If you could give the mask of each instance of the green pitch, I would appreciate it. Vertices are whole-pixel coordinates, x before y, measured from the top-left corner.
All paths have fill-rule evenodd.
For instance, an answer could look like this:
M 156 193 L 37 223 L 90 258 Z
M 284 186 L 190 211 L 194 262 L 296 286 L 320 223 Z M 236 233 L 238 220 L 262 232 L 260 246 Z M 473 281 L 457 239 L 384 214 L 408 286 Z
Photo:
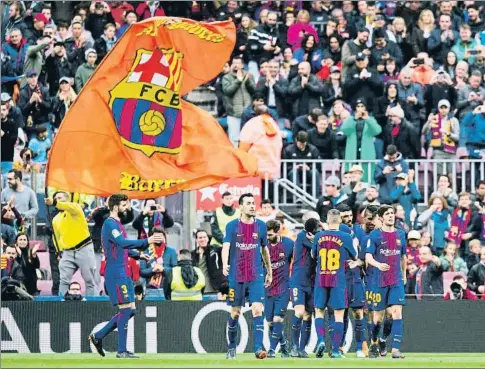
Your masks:
M 251 354 L 238 354 L 237 360 L 233 361 L 225 360 L 225 354 L 152 354 L 140 355 L 140 359 L 136 360 L 116 359 L 112 353 L 103 359 L 95 354 L 2 354 L 0 363 L 2 368 L 178 368 L 304 368 L 317 367 L 352 368 L 485 368 L 485 354 L 408 354 L 404 360 L 393 360 L 389 357 L 377 359 L 357 359 L 354 354 L 348 354 L 346 359 L 331 359 L 327 357 L 320 359 L 311 358 L 307 359 L 272 359 L 258 360 Z

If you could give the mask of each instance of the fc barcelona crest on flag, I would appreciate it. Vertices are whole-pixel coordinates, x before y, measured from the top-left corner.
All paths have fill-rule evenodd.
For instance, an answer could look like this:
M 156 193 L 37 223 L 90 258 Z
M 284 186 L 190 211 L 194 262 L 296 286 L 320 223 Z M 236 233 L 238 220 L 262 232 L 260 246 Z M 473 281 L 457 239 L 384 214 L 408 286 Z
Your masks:
M 173 49 L 158 49 L 153 50 L 137 49 L 137 54 L 132 67 L 127 76 L 110 91 L 110 97 L 109 106 L 112 112 L 116 126 L 123 144 L 133 149 L 139 150 L 149 157 L 156 152 L 171 154 L 176 154 L 180 152 L 182 131 L 182 122 L 181 103 L 179 93 L 182 77 L 182 64 L 183 54 Z

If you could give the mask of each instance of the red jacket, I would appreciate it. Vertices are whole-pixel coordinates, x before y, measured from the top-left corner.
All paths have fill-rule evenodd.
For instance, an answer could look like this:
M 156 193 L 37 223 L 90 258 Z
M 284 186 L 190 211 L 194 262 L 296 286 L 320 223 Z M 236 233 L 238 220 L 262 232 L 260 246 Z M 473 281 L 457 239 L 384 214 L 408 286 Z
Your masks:
M 478 298 L 474 292 L 468 289 L 465 289 L 464 292 L 463 300 L 478 300 Z M 444 296 L 443 300 L 450 300 L 450 297 L 451 293 L 449 292 Z M 482 295 L 482 300 L 484 299 Z
M 137 14 L 140 18 L 140 20 L 144 20 L 151 17 L 151 14 L 149 6 L 144 2 L 137 6 L 136 11 Z M 155 17 L 161 16 L 165 16 L 165 12 L 160 4 L 155 11 L 154 14 Z

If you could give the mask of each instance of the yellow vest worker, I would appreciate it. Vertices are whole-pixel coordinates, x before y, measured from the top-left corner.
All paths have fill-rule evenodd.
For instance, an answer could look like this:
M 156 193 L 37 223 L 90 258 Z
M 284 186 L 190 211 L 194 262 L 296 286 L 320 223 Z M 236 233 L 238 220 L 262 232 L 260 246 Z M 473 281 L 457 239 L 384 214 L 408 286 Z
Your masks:
M 167 274 L 164 283 L 164 292 L 167 299 L 174 301 L 202 301 L 203 291 L 205 285 L 205 278 L 203 273 L 199 268 L 192 266 L 191 254 L 189 250 L 183 249 L 185 250 L 180 250 L 178 265 L 169 272 Z

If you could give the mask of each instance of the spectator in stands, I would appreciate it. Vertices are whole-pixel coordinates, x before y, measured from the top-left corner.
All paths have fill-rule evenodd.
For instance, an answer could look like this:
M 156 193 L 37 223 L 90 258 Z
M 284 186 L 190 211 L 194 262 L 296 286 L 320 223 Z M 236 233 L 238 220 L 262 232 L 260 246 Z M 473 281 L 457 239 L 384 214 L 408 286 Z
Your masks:
M 289 145 L 283 150 L 282 158 L 285 159 L 301 161 L 310 160 L 315 160 L 319 159 L 319 150 L 313 145 L 308 142 L 308 133 L 304 131 L 299 131 L 295 138 L 295 142 Z M 293 163 L 288 166 L 288 178 L 299 186 L 302 186 L 305 182 L 306 186 L 312 187 L 312 184 L 315 183 L 318 191 L 320 189 L 321 179 L 321 175 L 318 168 L 310 163 Z
M 111 9 L 107 3 L 103 1 L 104 2 L 92 2 L 89 8 L 89 13 L 85 21 L 85 26 L 87 30 L 91 32 L 93 39 L 99 39 L 103 33 L 105 25 L 109 23 L 114 24 L 116 23 L 111 13 Z
M 24 233 L 19 233 L 16 237 L 15 245 L 17 252 L 17 262 L 20 264 L 24 278 L 21 282 L 23 283 L 28 293 L 33 296 L 38 294 L 37 283 L 37 278 L 36 269 L 40 268 L 40 264 L 39 259 L 37 255 L 39 249 L 39 245 L 37 242 L 31 249 L 28 235 Z
M 254 93 L 256 89 L 254 78 L 251 73 L 243 71 L 243 61 L 240 56 L 235 56 L 232 61 L 231 68 L 231 72 L 226 74 L 222 79 L 222 91 L 224 95 L 228 97 L 226 108 L 227 114 L 228 134 L 229 138 L 235 147 L 238 147 L 241 125 L 241 119 L 244 108 L 249 105 L 251 101 L 251 97 Z
M 458 206 L 458 196 L 451 187 L 449 176 L 446 174 L 438 174 L 438 180 L 437 187 L 432 194 L 432 196 L 437 194 L 445 199 L 450 210 L 451 211 Z
M 347 77 L 347 71 L 356 65 L 357 56 L 362 53 L 365 57 L 369 57 L 371 55 L 371 51 L 367 47 L 367 43 L 369 39 L 369 30 L 362 26 L 357 30 L 357 37 L 353 40 L 347 40 L 344 44 L 342 48 L 342 74 L 345 80 Z M 362 54 L 359 58 L 363 58 Z
M 476 107 L 482 105 L 484 101 L 485 97 L 485 88 L 481 87 L 482 75 L 479 70 L 473 70 L 468 80 L 468 84 L 463 88 L 460 89 L 458 93 L 458 99 L 456 107 L 458 110 L 458 116 L 460 120 L 468 113 L 473 111 Z
M 467 281 L 469 289 L 477 294 L 479 297 L 485 294 L 485 285 L 484 287 L 485 279 L 485 246 L 482 246 L 480 253 L 480 262 L 474 265 L 469 272 Z
M 98 59 L 98 57 L 95 49 L 90 48 L 86 50 L 85 55 L 85 60 L 87 61 L 78 67 L 75 76 L 75 89 L 78 94 L 82 88 L 87 82 L 90 77 L 94 71 L 96 67 L 96 63 Z
M 1 140 L 1 175 L 5 174 L 13 168 L 14 156 L 14 149 L 18 136 L 18 128 L 13 119 L 8 116 L 9 110 L 7 103 L 2 102 L 0 107 Z
M 67 112 L 77 98 L 77 95 L 74 90 L 70 82 L 70 78 L 66 77 L 62 77 L 59 81 L 59 89 L 56 95 L 52 98 L 52 102 L 54 118 L 54 122 L 53 126 L 58 129 Z
M 52 97 L 58 92 L 61 82 L 61 78 L 68 83 L 74 80 L 76 70 L 74 70 L 73 65 L 69 62 L 66 51 L 65 43 L 61 41 L 55 41 L 53 49 L 53 53 L 46 58 L 45 63 L 45 69 L 47 73 L 47 82 L 49 86 L 49 92 Z
M 222 267 L 221 248 L 212 246 L 210 244 L 210 239 L 207 232 L 204 230 L 198 229 L 195 234 L 196 244 L 196 249 L 192 253 L 192 259 L 193 265 L 199 268 L 204 275 L 206 282 L 204 294 L 218 293 L 219 297 L 228 293 L 228 284 L 227 279 L 222 272 Z
M 28 44 L 32 45 L 36 44 L 38 40 L 42 37 L 45 26 L 50 22 L 42 13 L 37 13 L 33 18 L 33 22 L 29 28 L 28 26 L 26 30 L 24 36 Z
M 146 199 L 144 202 L 144 206 L 143 210 L 134 220 L 132 225 L 134 229 L 138 231 L 138 239 L 145 239 L 150 237 L 153 233 L 154 227 L 161 227 L 164 229 L 170 228 L 175 224 L 173 219 L 162 205 L 156 203 L 156 199 Z
M 179 253 L 177 265 L 170 271 L 167 271 L 164 280 L 164 292 L 166 300 L 181 301 L 202 301 L 204 290 L 206 283 L 210 284 L 210 282 L 206 280 L 203 272 L 199 268 L 192 265 L 192 258 L 190 250 L 182 249 Z
M 425 246 L 422 246 L 419 251 L 419 258 L 422 264 L 416 275 L 416 292 L 418 300 L 435 300 L 442 299 L 444 291 L 443 290 L 443 279 L 442 275 L 443 271 L 440 260 L 437 256 L 433 256 L 429 247 Z
M 313 35 L 317 44 L 319 43 L 319 39 L 318 34 L 316 30 L 310 23 L 310 13 L 306 10 L 300 10 L 297 15 L 296 23 L 290 26 L 288 30 L 287 41 L 288 45 L 292 46 L 294 52 L 301 44 L 302 40 L 305 36 L 307 34 Z
M 136 8 L 136 12 L 137 14 L 140 18 L 140 20 L 144 20 L 148 18 L 154 17 L 165 16 L 165 12 L 162 6 L 162 2 L 158 1 L 154 2 L 150 1 L 140 2 L 139 4 Z
M 421 265 L 419 258 L 419 254 L 421 235 L 418 230 L 410 230 L 407 236 L 406 258 L 408 269 L 411 264 L 415 264 L 419 266 Z
M 451 106 L 449 100 L 442 100 L 438 103 L 439 113 L 435 115 L 431 114 L 428 119 L 427 123 L 423 126 L 422 133 L 429 141 L 430 146 L 433 150 L 432 158 L 440 160 L 451 160 L 456 159 L 456 154 L 460 136 L 460 126 L 458 121 L 449 110 Z M 441 166 L 442 171 L 446 166 L 446 173 L 452 173 L 452 164 L 451 162 Z
M 373 33 L 373 45 L 371 49 L 371 65 L 375 65 L 378 66 L 379 64 L 384 65 L 385 61 L 391 58 L 396 61 L 396 63 L 399 67 L 403 67 L 403 56 L 401 48 L 393 41 L 386 40 L 386 30 L 382 28 L 376 28 Z
M 85 61 L 85 51 L 88 50 L 94 46 L 94 42 L 92 39 L 88 39 L 83 33 L 84 30 L 81 21 L 74 18 L 71 24 L 71 37 L 65 40 L 65 45 L 68 62 L 71 63 L 72 69 L 75 76 L 75 73 L 81 64 L 82 65 Z
M 466 148 L 471 158 L 476 159 L 482 159 L 485 152 L 485 104 L 478 106 L 471 112 L 466 115 L 461 123 L 463 129 L 460 140 L 460 144 L 466 144 Z
M 351 115 L 351 110 L 350 106 L 344 103 L 342 99 L 338 99 L 333 102 L 332 107 L 328 113 L 330 126 L 335 133 L 338 145 L 339 154 L 339 158 L 344 158 L 345 155 L 346 139 L 345 135 L 340 131 L 340 127 L 343 122 Z
M 239 219 L 241 210 L 234 208 L 234 202 L 233 195 L 227 191 L 222 194 L 222 202 L 221 207 L 217 208 L 212 217 L 211 222 L 211 244 L 216 245 L 220 247 L 222 246 L 223 240 L 225 234 L 226 226 L 229 222 L 235 219 Z
M 466 262 L 468 270 L 470 271 L 474 265 L 480 263 L 480 251 L 481 245 L 480 240 L 476 239 L 474 239 L 469 242 L 469 253 L 467 257 L 466 258 Z
M 456 69 L 458 61 L 456 55 L 453 51 L 449 51 L 446 58 L 444 61 L 442 69 L 445 73 L 449 74 L 449 75 L 452 80 L 455 78 L 456 74 Z
M 350 203 L 354 203 L 356 208 L 358 209 L 366 199 L 366 189 L 369 185 L 363 177 L 364 175 L 364 170 L 360 163 L 352 166 L 349 170 L 350 176 L 351 178 L 349 183 L 342 186 L 342 191 L 346 193 L 349 197 L 355 196 L 355 199 Z
M 345 82 L 343 86 L 343 94 L 345 101 L 353 106 L 356 105 L 358 100 L 366 99 L 366 101 L 372 101 L 376 98 L 382 95 L 383 85 L 378 73 L 374 68 L 369 66 L 369 58 L 365 53 L 361 52 L 355 56 L 355 65 L 349 68 L 345 77 Z
M 308 113 L 314 108 L 320 108 L 320 98 L 323 91 L 323 85 L 320 79 L 313 74 L 311 74 L 311 66 L 309 62 L 302 62 L 298 64 L 298 75 L 291 80 L 288 91 L 288 95 L 292 100 L 292 116 L 297 117 Z
M 337 159 L 339 158 L 337 142 L 336 135 L 329 126 L 328 117 L 322 114 L 318 118 L 316 123 L 315 128 L 308 130 L 308 142 L 313 145 L 318 149 L 320 158 L 324 160 Z
M 345 160 L 350 162 L 354 160 L 375 160 L 377 157 L 376 151 L 374 143 L 374 138 L 381 133 L 381 128 L 375 119 L 369 113 L 365 99 L 358 99 L 355 103 L 355 113 L 347 118 L 342 124 L 339 129 L 346 137 Z M 374 166 L 372 165 L 369 167 L 364 168 L 364 178 L 367 178 L 367 172 L 369 169 L 373 173 Z
M 265 223 L 270 220 L 275 220 L 276 216 L 278 213 L 278 211 L 274 209 L 270 199 L 264 199 L 261 203 L 261 209 L 258 213 L 257 217 L 265 222 Z
M 39 76 L 41 75 L 42 69 L 44 65 L 45 53 L 49 52 L 50 50 L 51 43 L 53 43 L 53 37 L 47 36 L 41 36 L 36 42 L 35 44 L 28 46 L 26 53 L 26 57 L 24 65 L 23 74 L 27 75 L 27 73 L 33 71 Z M 20 87 L 22 88 L 28 84 L 28 78 L 24 78 L 20 80 Z
M 384 143 L 386 147 L 390 145 L 395 145 L 405 159 L 416 159 L 420 157 L 421 146 L 420 143 L 420 135 L 415 127 L 405 119 L 405 115 L 403 109 L 399 106 L 390 109 L 388 114 L 389 122 L 384 131 Z
M 346 204 L 348 201 L 348 197 L 345 193 L 341 191 L 341 184 L 339 178 L 335 176 L 329 176 L 325 181 L 325 194 L 319 199 L 317 204 L 315 210 L 319 215 L 322 222 L 326 222 L 327 216 L 328 211 L 335 209 L 341 204 Z
M 63 297 L 68 290 L 73 276 L 77 270 L 80 270 L 86 287 L 86 296 L 94 296 L 98 295 L 95 276 L 96 268 L 96 261 L 94 253 L 94 247 L 91 239 L 87 222 L 82 209 L 78 203 L 70 202 L 68 193 L 63 192 L 56 192 L 52 198 L 45 198 L 45 204 L 48 206 L 53 206 L 60 212 L 52 219 L 53 237 L 54 245 L 58 253 L 62 253 L 61 259 L 59 263 L 60 281 L 59 293 Z
M 386 150 L 386 155 L 377 165 L 374 174 L 375 181 L 379 186 L 379 201 L 382 203 L 391 203 L 390 195 L 396 187 L 396 183 L 395 179 L 399 173 L 408 173 L 408 165 L 395 145 L 389 145 Z
M 19 102 L 19 106 L 21 109 L 26 122 L 25 130 L 30 139 L 36 134 L 36 126 L 43 125 L 50 129 L 48 114 L 51 113 L 52 108 L 51 104 L 51 100 L 48 94 L 48 90 L 40 83 L 38 81 L 38 75 L 36 71 L 32 70 L 26 73 L 27 80 L 27 84 L 21 89 Z
M 99 59 L 100 60 L 104 59 L 107 54 L 111 49 L 114 45 L 117 40 L 116 34 L 115 36 L 116 29 L 115 25 L 111 23 L 107 23 L 104 27 L 104 32 L 102 36 L 96 39 L 94 46 Z
M 417 222 L 420 227 L 426 227 L 425 229 L 429 232 L 432 238 L 433 242 L 431 246 L 433 254 L 441 255 L 446 244 L 446 232 L 449 228 L 451 223 L 451 214 L 446 200 L 440 193 L 434 193 L 430 198 L 428 202 L 430 207 L 418 217 Z
M 316 43 L 314 36 L 310 34 L 306 34 L 303 39 L 300 47 L 294 51 L 294 58 L 300 63 L 306 61 L 310 63 L 312 72 L 317 73 L 321 69 L 322 65 L 322 51 Z
M 476 209 L 480 211 L 485 205 L 485 180 L 481 180 L 477 181 L 475 188 L 475 193 L 473 197 L 472 198 L 473 205 Z
M 431 84 L 425 87 L 425 97 L 426 105 L 425 103 L 426 114 L 429 116 L 430 113 L 435 113 L 439 103 L 439 101 L 445 100 L 449 101 L 451 107 L 449 111 L 454 111 L 456 107 L 457 103 L 457 87 L 453 87 L 453 82 L 449 74 L 445 72 L 440 68 L 431 82 Z M 456 71 L 461 70 L 462 66 L 458 66 Z M 460 65 L 463 62 L 459 62 Z M 464 88 L 465 84 L 464 86 L 459 88 Z M 460 77 L 455 77 L 456 79 Z
M 471 239 L 479 238 L 479 235 L 481 227 L 481 216 L 471 208 L 471 201 L 470 194 L 466 192 L 461 192 L 458 197 L 458 207 L 453 212 L 451 218 L 451 226 L 449 231 L 446 236 L 446 239 L 455 243 L 460 250 L 460 256 L 465 257 L 467 250 L 467 241 Z
M 289 84 L 288 80 L 280 75 L 279 61 L 273 59 L 269 62 L 268 71 L 265 76 L 261 76 L 257 84 L 257 91 L 263 95 L 268 106 L 268 108 L 275 110 L 277 113 L 279 118 L 287 117 L 287 109 L 285 105 Z
M 21 215 L 15 207 L 15 198 L 12 196 L 8 202 L 2 202 L 1 215 L 1 221 L 2 225 L 8 226 L 14 233 L 14 237 L 19 231 L 23 231 L 24 226 L 23 219 Z M 14 244 L 15 240 L 11 240 L 13 241 L 7 244 Z
M 460 275 L 453 276 L 453 281 L 450 286 L 450 291 L 447 292 L 443 299 L 444 300 L 479 300 L 475 293 L 471 291 L 468 287 L 467 282 L 464 276 Z
M 390 111 L 390 109 L 400 104 L 398 95 L 399 83 L 395 81 L 390 81 L 385 84 L 384 90 L 384 95 L 374 100 L 373 114 L 376 120 L 380 125 L 382 130 L 385 128 L 388 122 Z
M 424 105 L 423 89 L 420 84 L 412 81 L 412 70 L 409 68 L 405 68 L 400 72 L 398 87 L 398 98 L 399 104 L 405 113 L 405 118 L 411 123 L 413 127 L 420 127 L 420 118 L 421 110 Z M 387 116 L 389 119 L 389 114 Z
M 39 209 L 35 192 L 30 188 L 24 185 L 22 181 L 22 171 L 12 169 L 7 174 L 7 179 L 8 187 L 4 188 L 1 193 L 1 203 L 7 202 L 14 198 L 13 202 L 15 207 L 24 219 L 29 219 L 29 220 L 37 215 Z
M 417 204 L 421 198 L 421 195 L 414 181 L 415 172 L 411 169 L 408 173 L 400 173 L 395 177 L 397 187 L 392 191 L 390 196 L 391 200 L 395 203 L 399 203 L 403 208 L 405 212 L 405 221 L 408 226 L 412 229 L 417 212 Z
M 247 122 L 258 115 L 256 112 L 257 108 L 263 105 L 265 105 L 266 101 L 265 97 L 261 92 L 256 91 L 253 96 L 252 103 L 244 109 L 241 119 L 241 130 Z M 278 114 L 273 109 L 268 109 L 269 113 L 274 119 L 278 119 Z
M 143 252 L 144 256 L 140 257 L 140 276 L 145 278 L 147 295 L 150 296 L 161 296 L 163 285 L 163 280 L 168 272 L 177 265 L 177 258 L 175 249 L 167 246 L 167 235 L 165 230 L 160 226 L 158 225 L 153 228 L 153 234 L 162 234 L 164 239 L 162 243 L 158 244 L 151 244 L 147 250 Z
M 138 17 L 135 11 L 131 10 L 128 10 L 124 12 L 123 17 L 124 24 L 116 31 L 116 38 L 119 39 L 129 27 L 130 25 L 134 24 L 138 21 Z
M 28 27 L 24 21 L 25 9 L 21 2 L 14 1 L 9 5 L 8 20 L 1 19 L 4 26 L 2 26 L 2 40 L 4 40 L 5 36 L 10 34 L 10 38 L 12 29 L 18 29 L 23 35 Z
M 18 129 L 19 128 L 24 128 L 25 124 L 24 125 L 24 120 L 21 109 L 17 106 L 14 103 L 9 93 L 3 92 L 1 95 L 1 103 L 2 103 L 6 104 L 8 111 L 8 117 L 12 119 L 15 123 Z
M 406 67 L 412 71 L 412 74 L 411 78 L 413 82 L 421 84 L 424 87 L 432 82 L 434 77 L 437 75 L 433 67 L 433 60 L 429 58 L 428 54 L 424 52 L 420 52 L 416 58 L 412 58 L 408 63 Z
M 467 266 L 465 262 L 462 258 L 458 256 L 457 251 L 457 245 L 452 242 L 448 242 L 446 246 L 440 259 L 443 271 L 446 272 L 450 271 L 451 272 L 461 272 L 468 275 L 468 270 Z
M 330 109 L 333 103 L 338 99 L 342 99 L 343 94 L 342 90 L 341 79 L 341 72 L 339 66 L 332 66 L 330 69 L 330 77 L 323 86 L 323 90 L 322 94 L 324 106 L 327 112 Z
M 459 35 L 457 31 L 452 28 L 452 23 L 451 16 L 447 14 L 441 14 L 439 18 L 439 28 L 436 28 L 432 31 L 430 36 L 427 41 L 427 45 L 430 55 L 435 62 L 439 63 L 444 59 L 455 43 L 459 39 Z
M 47 156 L 48 149 L 49 151 L 51 147 L 51 141 L 48 137 L 47 127 L 41 125 L 36 127 L 36 136 L 32 138 L 29 142 L 29 147 L 33 153 L 33 160 L 35 163 L 46 164 L 48 159 Z
M 24 287 L 25 278 L 22 267 L 20 263 L 19 256 L 15 245 L 3 245 L 3 237 L 2 239 L 2 254 L 4 250 L 5 253 L 2 257 L 2 264 L 1 275 L 2 279 L 6 277 L 12 278 L 17 281 Z M 3 258 L 5 255 L 6 263 Z M 2 300 L 4 300 L 3 297 L 2 295 Z
M 464 60 L 464 59 L 471 64 L 473 64 L 475 60 L 475 56 L 471 54 L 471 51 L 476 49 L 478 45 L 476 41 L 472 38 L 472 34 L 471 29 L 469 24 L 461 24 L 459 30 L 459 37 L 456 41 L 454 45 L 451 49 L 456 55 L 459 61 Z
M 314 108 L 310 110 L 310 114 L 306 114 L 296 117 L 292 124 L 292 132 L 294 137 L 301 131 L 305 131 L 307 132 L 316 127 L 316 122 L 318 121 L 319 117 L 323 115 L 322 109 L 318 108 Z

